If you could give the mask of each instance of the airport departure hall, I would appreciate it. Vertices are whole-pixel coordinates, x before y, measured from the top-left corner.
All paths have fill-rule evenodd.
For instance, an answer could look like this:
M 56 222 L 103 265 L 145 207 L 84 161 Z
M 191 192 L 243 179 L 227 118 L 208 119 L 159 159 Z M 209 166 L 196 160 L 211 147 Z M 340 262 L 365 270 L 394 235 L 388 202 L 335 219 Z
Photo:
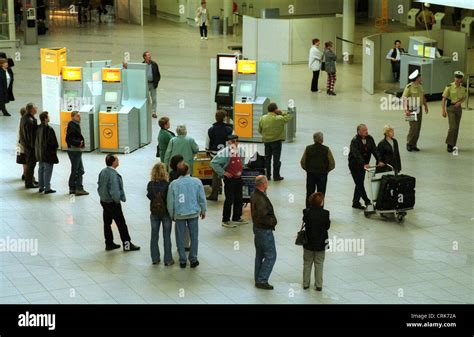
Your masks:
M 472 1 L 348 0 L 196 0 L 78 1 L 0 0 L 0 76 L 0 304 L 472 304 L 474 300 L 474 6 Z

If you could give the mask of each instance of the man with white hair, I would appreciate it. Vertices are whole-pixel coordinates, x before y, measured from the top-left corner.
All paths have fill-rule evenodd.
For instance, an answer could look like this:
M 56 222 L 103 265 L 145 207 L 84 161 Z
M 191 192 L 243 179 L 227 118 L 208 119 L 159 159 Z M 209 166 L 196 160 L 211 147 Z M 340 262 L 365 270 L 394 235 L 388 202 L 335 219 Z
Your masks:
M 198 144 L 196 142 L 192 137 L 187 136 L 187 130 L 185 125 L 178 125 L 176 131 L 177 136 L 171 139 L 169 143 L 165 155 L 164 162 L 169 168 L 169 163 L 171 158 L 176 155 L 182 155 L 184 160 L 189 166 L 189 172 L 192 176 L 193 162 L 194 156 L 199 150 Z
M 306 205 L 308 208 L 308 197 L 316 191 L 326 194 L 326 189 L 328 173 L 335 168 L 335 161 L 331 151 L 327 146 L 323 145 L 324 137 L 322 132 L 316 132 L 313 136 L 314 144 L 307 146 L 300 161 L 301 167 L 307 172 L 306 187 Z

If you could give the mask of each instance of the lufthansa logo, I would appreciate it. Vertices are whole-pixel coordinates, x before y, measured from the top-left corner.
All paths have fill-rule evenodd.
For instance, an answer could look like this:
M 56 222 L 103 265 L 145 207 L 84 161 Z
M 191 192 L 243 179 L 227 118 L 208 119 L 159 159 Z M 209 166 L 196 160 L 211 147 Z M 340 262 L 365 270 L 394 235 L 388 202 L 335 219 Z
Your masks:
M 113 134 L 113 131 L 109 128 L 105 128 L 103 131 L 103 136 L 107 139 L 108 139 L 112 138 Z
M 238 121 L 239 126 L 243 128 L 245 128 L 248 124 L 248 120 L 245 118 L 240 118 Z

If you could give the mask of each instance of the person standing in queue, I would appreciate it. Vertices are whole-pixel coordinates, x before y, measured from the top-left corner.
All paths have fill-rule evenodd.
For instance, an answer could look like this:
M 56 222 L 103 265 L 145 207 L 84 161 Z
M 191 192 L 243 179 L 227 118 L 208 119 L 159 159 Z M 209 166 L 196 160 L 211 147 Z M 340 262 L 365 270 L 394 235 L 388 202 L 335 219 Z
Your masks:
M 237 226 L 237 224 L 247 224 L 248 222 L 242 218 L 243 198 L 243 190 L 242 173 L 246 155 L 244 147 L 238 147 L 238 136 L 234 135 L 230 135 L 228 138 L 228 146 L 218 152 L 211 162 L 211 166 L 213 170 L 219 177 L 223 177 L 224 181 L 224 188 L 225 198 L 222 219 L 222 226 L 229 228 L 233 228 Z M 232 212 L 232 222 L 230 221 Z
M 325 43 L 324 58 L 325 70 L 327 73 L 327 95 L 335 96 L 336 94 L 334 91 L 336 80 L 336 63 L 337 57 L 333 50 L 332 51 L 333 45 L 333 41 L 329 41 Z
M 181 154 L 189 168 L 189 172 L 192 176 L 193 170 L 194 155 L 198 153 L 199 147 L 195 140 L 191 137 L 187 136 L 187 129 L 185 125 L 177 125 L 176 132 L 177 136 L 171 139 L 168 144 L 164 159 L 164 163 L 169 166 L 170 158 L 177 154 Z
M 323 145 L 324 137 L 322 132 L 316 132 L 313 136 L 314 144 L 307 146 L 300 161 L 300 166 L 307 172 L 306 187 L 306 207 L 309 207 L 309 196 L 313 194 L 316 190 L 324 195 L 326 194 L 326 189 L 328 173 L 335 168 L 335 160 L 329 147 Z
M 268 181 L 265 176 L 261 175 L 256 177 L 255 182 L 255 189 L 250 198 L 252 219 L 253 223 L 254 241 L 256 251 L 254 275 L 255 285 L 256 288 L 273 291 L 274 287 L 268 283 L 269 278 L 273 269 L 277 256 L 275 241 L 273 233 L 277 224 L 277 220 L 275 214 L 272 204 L 266 194 L 268 186 Z
M 24 147 L 22 145 L 20 141 L 21 125 L 21 121 L 22 117 L 26 114 L 26 109 L 27 108 L 23 107 L 20 110 L 20 122 L 18 127 L 17 138 L 17 144 L 16 151 L 17 155 L 16 159 L 16 163 L 22 165 L 23 169 L 22 178 L 21 176 L 22 181 L 24 181 L 26 176 L 27 169 L 27 165 Z
M 371 204 L 370 200 L 367 195 L 364 184 L 365 174 L 365 170 L 370 167 L 369 163 L 372 155 L 374 156 L 377 162 L 377 166 L 384 166 L 383 162 L 381 162 L 374 139 L 368 133 L 368 127 L 364 124 L 359 124 L 357 127 L 357 133 L 352 140 L 350 146 L 350 150 L 348 158 L 350 171 L 355 184 L 354 194 L 353 195 L 352 208 L 363 209 Z M 360 201 L 361 197 L 365 203 L 365 207 L 361 205 Z
M 37 109 L 36 105 L 32 103 L 28 103 L 26 106 L 26 112 L 23 116 L 20 123 L 20 143 L 24 150 L 25 154 L 26 164 L 27 166 L 25 180 L 25 188 L 37 188 L 38 184 L 34 178 L 34 172 L 36 165 L 35 146 L 36 136 L 36 132 L 38 127 L 37 120 L 35 116 Z
M 401 53 L 406 51 L 402 48 L 401 47 L 401 42 L 400 40 L 396 40 L 394 44 L 394 48 L 391 49 L 386 56 L 386 60 L 387 59 L 391 61 L 392 71 L 394 82 L 399 82 L 400 78 L 400 67 Z
M 268 113 L 264 115 L 260 118 L 258 131 L 262 136 L 262 141 L 264 142 L 265 150 L 265 161 L 266 175 L 268 180 L 271 180 L 272 157 L 273 159 L 273 171 L 274 181 L 280 181 L 284 179 L 280 174 L 281 160 L 280 162 L 282 147 L 282 143 L 285 139 L 285 124 L 289 122 L 292 118 L 292 116 L 288 114 L 283 114 L 281 110 L 278 108 L 277 104 L 272 102 L 268 106 Z
M 71 164 L 71 171 L 68 184 L 69 184 L 69 194 L 73 194 L 77 196 L 89 195 L 89 192 L 85 191 L 83 187 L 83 176 L 85 172 L 82 160 L 82 151 L 85 146 L 84 138 L 81 132 L 80 122 L 81 120 L 81 116 L 79 111 L 73 111 L 71 114 L 72 120 L 68 124 L 66 132 L 66 141 L 68 148 L 68 154 Z
M 119 231 L 123 246 L 123 251 L 135 251 L 140 250 L 140 247 L 133 244 L 131 240 L 122 210 L 121 203 L 126 201 L 123 185 L 123 181 L 121 175 L 117 173 L 117 168 L 119 165 L 119 159 L 117 155 L 109 154 L 105 157 L 106 166 L 100 173 L 98 179 L 98 188 L 97 190 L 100 198 L 100 202 L 103 209 L 104 232 L 106 249 L 108 251 L 120 248 L 121 246 L 114 243 L 113 238 L 112 225 L 112 221 L 114 221 Z
M 13 94 L 13 86 L 14 78 L 13 73 L 9 66 L 8 60 L 5 58 L 1 58 L 0 61 L 0 109 L 4 116 L 12 116 L 6 109 L 6 104 L 10 102 L 15 100 Z
M 195 21 L 199 27 L 201 39 L 202 41 L 203 39 L 208 40 L 208 31 L 207 27 L 209 26 L 209 21 L 210 15 L 206 5 L 206 1 L 204 0 L 200 2 L 202 3 L 198 9 L 197 8 Z
M 173 132 L 169 130 L 170 128 L 170 119 L 167 117 L 161 117 L 158 123 L 160 127 L 158 138 L 159 156 L 162 162 L 164 162 L 164 159 L 167 148 L 170 141 L 170 140 L 176 136 Z
M 467 92 L 466 88 L 462 86 L 462 83 L 464 75 L 461 71 L 457 71 L 453 74 L 455 75 L 454 80 L 451 84 L 446 87 L 443 93 L 442 104 L 442 115 L 444 118 L 448 117 L 449 127 L 448 134 L 446 139 L 447 149 L 448 152 L 453 152 L 457 142 L 462 114 L 462 104 L 465 100 L 467 96 Z
M 324 209 L 324 195 L 319 192 L 310 195 L 308 199 L 308 207 L 303 212 L 303 220 L 308 241 L 303 246 L 303 289 L 307 290 L 310 286 L 312 266 L 314 265 L 315 290 L 322 291 L 323 279 L 323 266 L 325 258 L 325 251 L 329 248 L 327 243 L 328 237 L 328 231 L 330 227 L 330 212 Z
M 207 144 L 206 149 L 212 160 L 216 156 L 219 151 L 225 148 L 228 138 L 232 135 L 233 131 L 232 127 L 224 122 L 224 120 L 227 114 L 224 110 L 218 110 L 215 115 L 216 122 L 208 130 Z M 207 200 L 216 201 L 218 200 L 219 191 L 222 187 L 222 181 L 218 174 L 213 169 L 212 189 L 210 194 L 207 198 Z
M 159 67 L 157 63 L 151 59 L 151 54 L 148 50 L 143 53 L 143 59 L 145 60 L 142 62 L 147 64 L 146 73 L 148 84 L 148 90 L 151 97 L 152 103 L 152 117 L 157 119 L 157 89 L 161 76 L 159 69 Z
M 311 85 L 311 92 L 322 92 L 318 88 L 318 84 L 321 67 L 323 55 L 323 52 L 320 51 L 318 47 L 320 46 L 320 40 L 316 38 L 312 40 L 312 46 L 309 53 L 309 67 L 313 73 Z
M 54 164 L 58 164 L 59 162 L 57 155 L 57 150 L 59 146 L 54 129 L 48 124 L 50 120 L 48 112 L 45 111 L 40 114 L 40 121 L 41 123 L 37 130 L 36 135 L 35 151 L 36 158 L 39 163 L 38 175 L 39 177 L 39 193 L 43 192 L 46 194 L 56 193 L 56 191 L 51 188 L 51 180 Z
M 378 143 L 377 148 L 380 157 L 380 161 L 386 164 L 377 168 L 375 172 L 382 172 L 391 171 L 391 168 L 387 166 L 387 164 L 391 165 L 395 171 L 397 173 L 401 171 L 401 160 L 399 151 L 398 142 L 394 137 L 394 128 L 389 125 L 384 125 L 384 138 Z
M 407 137 L 407 143 L 406 147 L 408 152 L 416 151 L 420 151 L 417 144 L 420 134 L 422 122 L 422 105 L 424 106 L 426 115 L 428 112 L 428 107 L 424 93 L 424 90 L 421 84 L 422 82 L 422 78 L 419 70 L 416 70 L 409 75 L 411 83 L 407 84 L 403 92 L 402 97 L 403 106 L 404 106 L 405 115 L 412 118 L 409 122 L 409 131 Z

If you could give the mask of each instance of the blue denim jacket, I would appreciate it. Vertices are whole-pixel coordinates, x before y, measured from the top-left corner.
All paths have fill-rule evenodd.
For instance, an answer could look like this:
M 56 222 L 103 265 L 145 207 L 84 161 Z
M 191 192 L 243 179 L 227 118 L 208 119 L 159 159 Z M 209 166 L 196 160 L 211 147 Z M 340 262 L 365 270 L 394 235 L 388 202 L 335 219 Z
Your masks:
M 100 197 L 100 201 L 109 203 L 111 202 L 120 203 L 120 201 L 125 202 L 126 200 L 125 194 L 124 192 L 122 178 L 114 168 L 110 167 L 106 167 L 100 172 L 98 182 L 98 193 Z
M 191 219 L 197 217 L 201 214 L 205 213 L 207 207 L 204 189 L 202 182 L 199 179 L 188 176 L 182 176 L 172 182 L 169 186 L 167 198 L 167 206 L 171 219 Z

